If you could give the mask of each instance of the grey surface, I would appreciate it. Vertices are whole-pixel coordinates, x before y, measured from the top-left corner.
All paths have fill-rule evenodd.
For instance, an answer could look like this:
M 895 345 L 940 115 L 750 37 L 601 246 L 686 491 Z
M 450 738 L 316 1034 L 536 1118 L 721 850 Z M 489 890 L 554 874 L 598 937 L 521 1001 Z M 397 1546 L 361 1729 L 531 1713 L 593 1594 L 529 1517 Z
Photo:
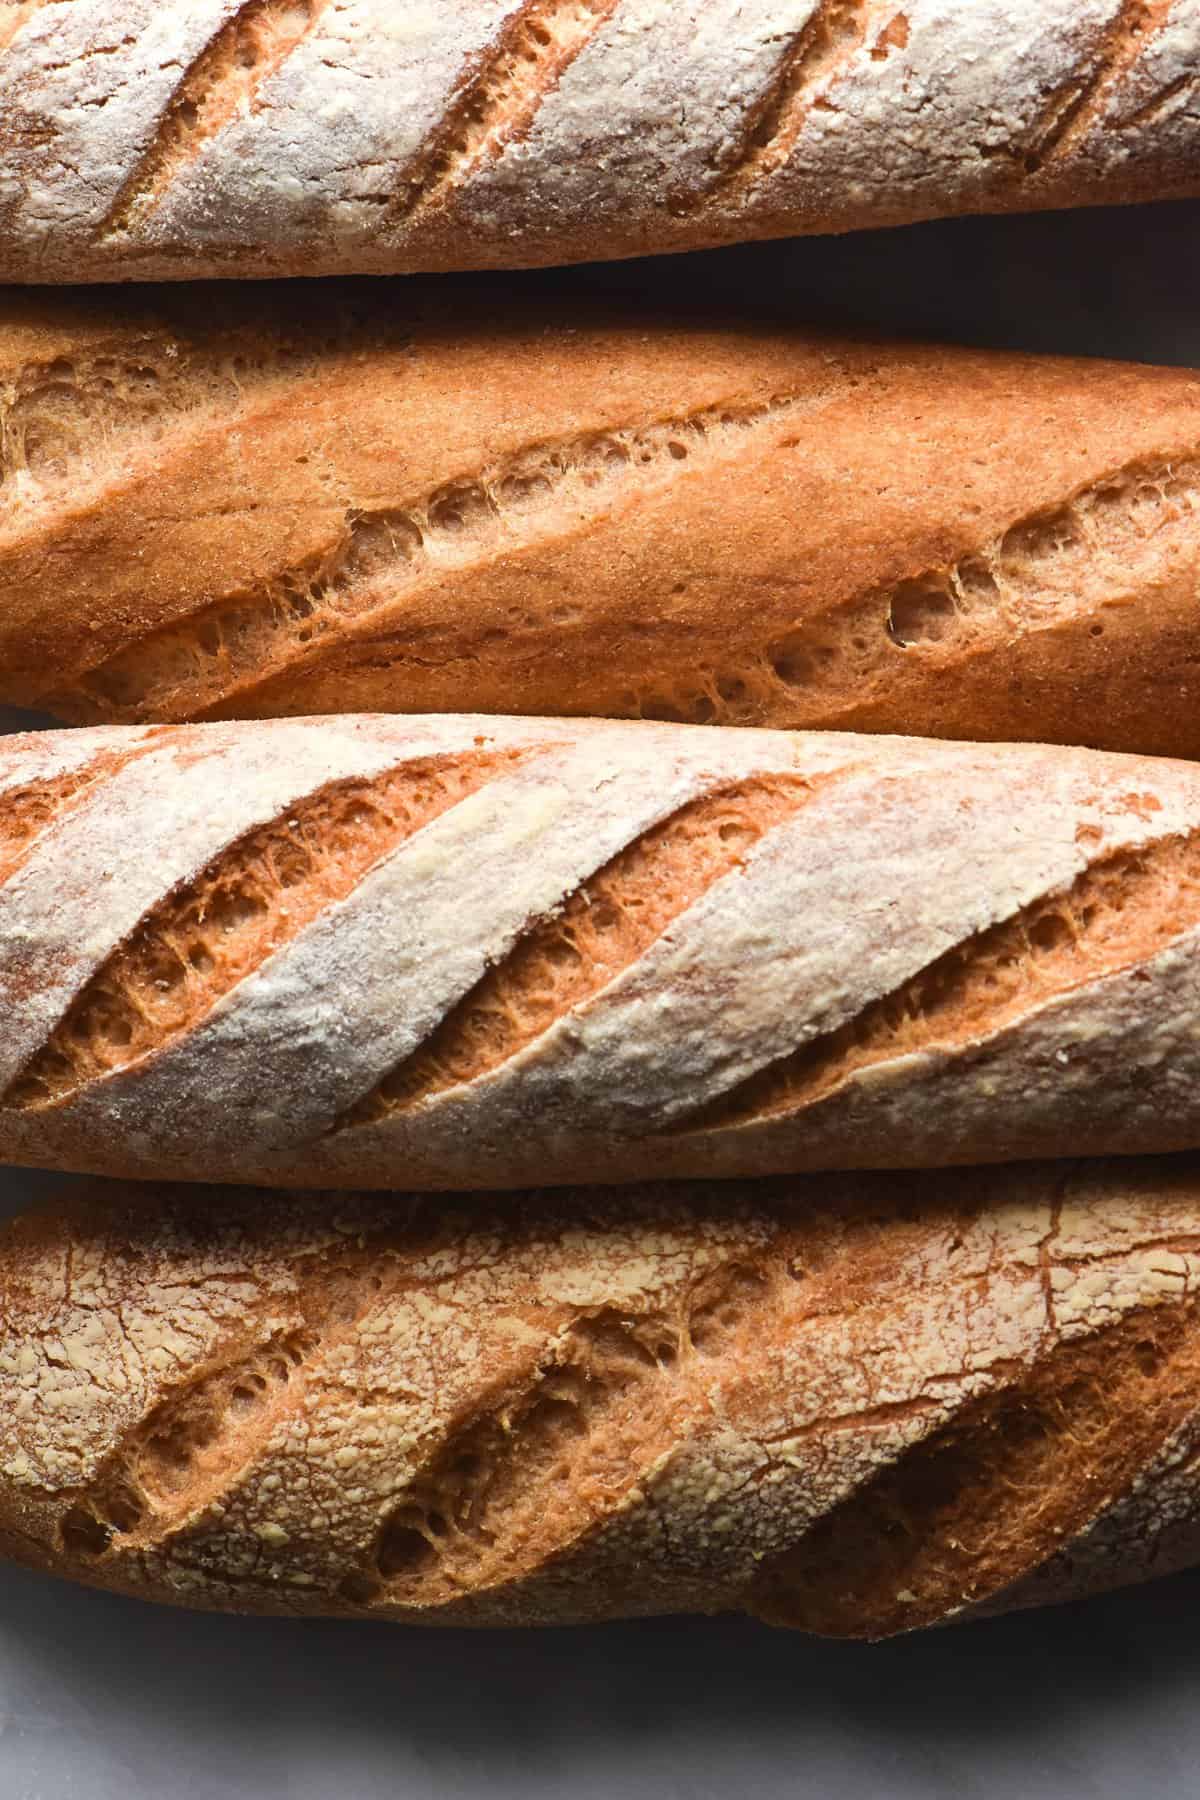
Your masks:
M 537 1634 L 414 1633 L 391 1627 L 221 1619 L 166 1611 L 0 1570 L 0 1800 L 273 1800 L 551 1796 L 707 1800 L 708 1796 L 932 1797 L 1174 1800 L 1200 1793 L 1200 1574 L 1074 1607 L 869 1647 L 815 1643 L 733 1621 L 678 1621 Z M 563 293 L 604 287 L 634 303 L 675 289 L 804 316 L 1000 345 L 1200 364 L 1200 204 L 1130 211 L 953 224 L 530 279 Z M 11 1210 L 56 1182 L 0 1173 L 0 1201 Z M 28 722 L 0 711 L 0 730 Z

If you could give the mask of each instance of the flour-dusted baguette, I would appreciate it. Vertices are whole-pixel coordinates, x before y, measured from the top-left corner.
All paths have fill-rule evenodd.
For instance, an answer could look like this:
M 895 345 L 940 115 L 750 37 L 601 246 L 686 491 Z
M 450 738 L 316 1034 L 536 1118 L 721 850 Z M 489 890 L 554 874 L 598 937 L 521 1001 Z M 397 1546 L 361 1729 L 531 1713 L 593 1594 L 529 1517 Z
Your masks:
M 944 215 L 1145 199 L 1200 192 L 1200 0 L 646 0 L 70 0 L 12 0 L 0 8 L 0 140 L 6 155 L 0 210 L 0 263 L 11 277 L 30 281 L 400 271 L 553 263 L 685 248 L 806 231 L 836 231 Z
M 48 708 L 75 722 L 380 709 L 610 715 L 1060 741 L 1200 757 L 1200 379 L 1192 372 L 821 339 L 776 326 L 576 313 L 568 326 L 546 306 L 504 307 L 491 292 L 447 296 L 334 283 L 280 303 L 275 290 L 166 291 L 120 302 L 0 296 L 0 702 Z
M 1056 748 L 462 716 L 284 721 L 73 732 L 0 741 L 0 1159 L 110 1174 L 316 1185 L 441 1188 L 1003 1160 L 1050 1154 L 1184 1149 L 1200 1145 L 1200 766 Z
M 24 1562 L 146 1597 L 239 1611 L 324 1612 L 479 1625 L 742 1608 L 772 1621 L 839 1636 L 873 1636 L 1134 1580 L 1200 1560 L 1200 1171 L 1195 1160 L 1053 1165 L 921 1177 L 832 1177 L 736 1184 L 464 1200 L 458 1211 L 417 1199 L 112 1189 L 20 1219 L 0 1237 L 0 1548 Z

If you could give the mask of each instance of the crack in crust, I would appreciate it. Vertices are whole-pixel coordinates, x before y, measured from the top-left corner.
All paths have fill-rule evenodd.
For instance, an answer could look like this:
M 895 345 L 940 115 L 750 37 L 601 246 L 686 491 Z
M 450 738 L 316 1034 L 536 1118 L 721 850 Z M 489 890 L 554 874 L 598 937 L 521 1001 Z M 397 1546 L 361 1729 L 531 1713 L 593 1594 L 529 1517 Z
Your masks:
M 347 632 L 365 623 L 377 626 L 380 611 L 401 606 L 407 593 L 446 574 L 567 532 L 574 532 L 619 504 L 713 460 L 736 454 L 747 433 L 777 421 L 802 402 L 781 394 L 754 404 L 733 400 L 684 415 L 529 446 L 400 505 L 349 516 L 342 540 L 320 560 L 282 570 L 265 588 L 228 597 L 130 644 L 79 680 L 98 718 L 200 717 L 233 695 L 256 688 L 287 668 L 334 651 Z M 51 695 L 44 702 L 52 708 L 63 702 Z
M 1081 74 L 1070 77 L 1054 93 L 1026 144 L 1007 145 L 999 154 L 1013 158 L 1024 177 L 1039 175 L 1050 163 L 1065 158 L 1096 123 L 1108 96 L 1120 79 L 1144 53 L 1148 39 L 1166 23 L 1171 0 L 1124 0 L 1119 14 L 1101 35 L 1092 60 Z
M 96 1560 L 111 1550 L 161 1548 L 223 1495 L 264 1448 L 272 1434 L 303 1408 L 306 1383 L 336 1347 L 352 1338 L 366 1314 L 401 1283 L 401 1271 L 393 1255 L 397 1231 L 387 1228 L 359 1241 L 358 1254 L 343 1265 L 306 1271 L 290 1309 L 298 1317 L 285 1327 L 270 1326 L 253 1342 L 191 1374 L 143 1417 L 114 1448 L 88 1486 L 65 1509 L 58 1532 L 65 1552 L 79 1560 Z
M 833 1032 L 823 1034 L 754 1076 L 665 1134 L 673 1136 L 741 1127 L 812 1108 L 864 1072 L 928 1051 L 949 1052 L 976 1045 L 1068 992 L 1144 964 L 1165 946 L 1200 925 L 1200 837 L 1163 838 L 1140 850 L 1122 850 L 1088 867 L 1069 888 L 1041 897 L 1018 914 L 966 940 Z
M 763 777 L 720 789 L 686 805 L 622 850 L 577 890 L 555 915 L 534 923 L 504 961 L 494 966 L 447 1016 L 424 1045 L 389 1074 L 335 1125 L 334 1131 L 388 1119 L 456 1086 L 477 1080 L 507 1062 L 625 970 L 714 884 L 732 874 L 761 837 L 791 817 L 810 798 L 813 784 L 800 777 Z
M 1200 81 L 1200 73 L 1187 72 L 1174 79 L 1131 113 L 1117 121 L 1117 130 L 1131 130 L 1154 122 L 1165 113 L 1175 100 L 1192 92 Z
M 440 205 L 488 162 L 496 160 L 509 144 L 527 135 L 546 96 L 615 10 L 619 0 L 529 0 L 504 24 L 492 46 L 480 56 L 440 125 L 433 130 L 421 152 L 401 177 L 391 223 L 409 225 L 417 215 Z
M 106 1462 L 87 1492 L 66 1509 L 59 1529 L 63 1548 L 74 1557 L 101 1557 L 119 1536 L 143 1544 L 160 1539 L 184 1518 L 218 1496 L 261 1441 L 264 1417 L 273 1421 L 286 1401 L 298 1371 L 314 1352 L 317 1340 L 302 1330 L 274 1333 L 248 1353 L 196 1378 L 154 1408 Z
M 763 1568 L 749 1595 L 749 1608 L 767 1621 L 837 1637 L 880 1637 L 945 1621 L 964 1609 L 982 1603 L 1033 1572 L 1132 1487 L 1140 1473 L 1195 1410 L 1200 1344 L 1194 1303 L 1141 1312 L 1078 1344 L 1060 1344 L 1004 1388 L 973 1403 L 811 1526 L 800 1543 Z
M 537 1362 L 517 1384 L 487 1396 L 450 1427 L 406 1483 L 402 1500 L 382 1517 L 366 1561 L 339 1581 L 338 1599 L 355 1609 L 384 1605 L 436 1606 L 474 1589 L 511 1579 L 543 1558 L 547 1507 L 553 1507 L 555 1543 L 562 1548 L 617 1508 L 647 1464 L 689 1417 L 707 1411 L 701 1368 L 736 1355 L 770 1299 L 768 1276 L 734 1255 L 692 1279 L 667 1305 L 625 1311 L 606 1305 L 542 1327 L 546 1342 Z M 190 1374 L 123 1436 L 85 1488 L 63 1491 L 57 1541 L 74 1564 L 102 1566 L 109 1554 L 165 1553 L 179 1569 L 207 1567 L 193 1536 L 207 1513 L 216 1512 L 247 1470 L 309 1408 L 311 1387 L 337 1381 L 330 1359 L 342 1347 L 353 1346 L 367 1319 L 424 1284 L 403 1255 L 404 1237 L 394 1224 L 357 1234 L 339 1267 L 317 1261 L 303 1270 L 286 1326 L 271 1324 L 272 1307 L 245 1340 Z M 269 1565 L 219 1577 L 230 1588 L 276 1585 Z M 419 1224 L 410 1248 L 447 1246 L 444 1226 Z M 394 1404 L 400 1388 L 393 1386 L 370 1403 Z
M 1176 459 L 1131 464 L 1077 492 L 1065 501 L 1025 515 L 981 551 L 964 556 L 950 568 L 928 570 L 892 590 L 887 603 L 887 635 L 901 648 L 952 641 L 974 617 L 999 608 L 1012 623 L 1057 621 L 1082 609 L 1071 605 L 1072 578 L 1086 566 L 1105 562 L 1114 569 L 1114 600 L 1133 588 L 1135 577 L 1127 558 L 1160 547 L 1170 528 L 1193 518 L 1200 498 L 1200 461 L 1191 450 Z
M 496 752 L 407 762 L 381 776 L 335 783 L 316 791 L 227 848 L 184 890 L 166 896 L 90 978 L 49 1038 L 4 1094 L 0 1106 L 29 1111 L 61 1103 L 81 1088 L 124 1070 L 186 1035 L 226 995 L 329 906 L 346 897 L 373 866 L 394 852 L 403 842 L 519 758 L 521 753 Z
M 486 1197 L 451 1223 L 436 1201 L 317 1196 L 105 1192 L 13 1223 L 0 1263 L 6 1330 L 0 1343 L 0 1389 L 7 1422 L 0 1485 L 0 1540 L 19 1559 L 129 1592 L 217 1607 L 483 1624 L 610 1617 L 621 1612 L 741 1607 L 771 1621 L 840 1637 L 876 1637 L 1030 1599 L 1029 1577 L 1127 1518 L 1135 1495 L 1147 1541 L 1126 1550 L 1130 1573 L 1148 1572 L 1157 1533 L 1170 1537 L 1197 1422 L 1200 1332 L 1196 1298 L 1197 1158 L 974 1171 L 913 1183 L 903 1176 L 656 1188 L 527 1197 L 515 1212 Z M 1039 1302 L 1047 1278 L 1059 1302 L 1056 1316 Z
M 870 0 L 819 0 L 815 10 L 784 51 L 765 93 L 744 119 L 736 141 L 714 166 L 709 180 L 696 189 L 676 191 L 669 202 L 672 211 L 681 216 L 698 209 L 729 189 L 748 189 L 785 164 L 811 110 L 830 105 L 825 96 L 866 40 L 870 16 Z M 903 45 L 908 37 L 902 14 L 896 14 L 878 40 L 872 55 L 886 56 L 889 48 Z
M 243 0 L 185 72 L 149 143 L 98 229 L 101 240 L 130 235 L 148 222 L 182 171 L 190 165 L 205 143 L 241 114 L 258 110 L 260 89 L 305 39 L 327 5 L 327 0 Z

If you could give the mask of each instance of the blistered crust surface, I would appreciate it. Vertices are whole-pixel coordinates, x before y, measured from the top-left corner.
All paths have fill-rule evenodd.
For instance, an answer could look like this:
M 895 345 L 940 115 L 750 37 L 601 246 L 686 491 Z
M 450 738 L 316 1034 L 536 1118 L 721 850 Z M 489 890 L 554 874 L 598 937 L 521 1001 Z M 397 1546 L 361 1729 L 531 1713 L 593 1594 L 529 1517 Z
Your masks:
M 854 1177 L 525 1195 L 522 1206 L 478 1196 L 451 1213 L 434 1198 L 99 1188 L 86 1200 L 19 1219 L 0 1244 L 0 1544 L 20 1560 L 124 1591 L 206 1607 L 499 1625 L 731 1607 L 832 1636 L 873 1636 L 1136 1578 L 1196 1556 L 1197 1188 L 1194 1159 L 1051 1165 L 924 1178 Z

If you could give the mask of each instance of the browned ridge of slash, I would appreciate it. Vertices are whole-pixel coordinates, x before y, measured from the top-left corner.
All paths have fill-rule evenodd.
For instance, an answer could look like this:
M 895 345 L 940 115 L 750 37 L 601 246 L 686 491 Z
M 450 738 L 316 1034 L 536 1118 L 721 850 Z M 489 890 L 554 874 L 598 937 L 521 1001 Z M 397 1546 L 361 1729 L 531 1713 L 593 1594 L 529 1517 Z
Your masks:
M 326 6 L 328 0 L 244 0 L 186 70 L 158 124 L 152 140 L 122 188 L 99 229 L 102 238 L 131 233 L 158 208 L 174 180 L 203 146 L 246 108 L 253 109 L 260 88 L 304 40 Z
M 163 899 L 85 984 L 43 1046 L 11 1084 L 0 1105 L 25 1111 L 52 1105 L 181 1038 L 210 1012 L 216 1003 L 329 906 L 346 897 L 370 869 L 421 828 L 482 786 L 521 753 L 493 752 L 415 761 L 368 779 L 341 781 L 320 789 L 228 847 L 193 882 Z
M 667 1446 L 685 1410 L 698 1410 L 695 1368 L 728 1355 L 753 1329 L 770 1297 L 764 1276 L 732 1259 L 701 1277 L 670 1311 L 618 1314 L 610 1308 L 575 1319 L 518 1385 L 493 1393 L 448 1431 L 382 1524 L 368 1564 L 343 1579 L 338 1596 L 350 1606 L 433 1605 L 544 1559 L 548 1494 L 555 1494 L 555 1541 L 562 1545 L 619 1501 L 658 1449 Z M 187 1530 L 206 1508 L 226 1495 L 281 1423 L 303 1408 L 306 1388 L 339 1346 L 352 1342 L 371 1308 L 397 1298 L 405 1285 L 405 1260 L 392 1254 L 401 1241 L 396 1225 L 347 1245 L 343 1267 L 303 1277 L 293 1308 L 300 1319 L 216 1355 L 130 1428 L 61 1519 L 60 1543 L 73 1562 L 96 1563 L 111 1551 L 160 1546 L 170 1537 L 175 1558 L 188 1561 Z
M 945 568 L 928 570 L 896 586 L 886 598 L 887 635 L 900 647 L 949 640 L 987 610 L 999 610 L 1014 624 L 1028 624 L 1096 606 L 1094 600 L 1071 603 L 1071 594 L 1080 592 L 1084 573 L 1109 573 L 1115 600 L 1124 596 L 1144 573 L 1138 561 L 1161 550 L 1172 528 L 1191 523 L 1200 495 L 1200 461 L 1191 450 L 1175 460 L 1135 464 L 1106 476 L 1063 501 L 1014 521 L 997 541 Z
M 242 1357 L 191 1382 L 153 1410 L 107 1462 L 87 1496 L 65 1511 L 60 1528 L 62 1548 L 77 1559 L 102 1556 L 117 1536 L 162 1535 L 181 1511 L 188 1512 L 219 1494 L 232 1469 L 246 1460 L 260 1436 L 265 1415 L 275 1416 L 314 1344 L 302 1331 L 274 1336 Z
M 671 210 L 680 215 L 704 205 L 715 192 L 733 187 L 749 187 L 784 163 L 812 107 L 821 105 L 824 92 L 864 42 L 868 26 L 868 0 L 820 0 L 816 10 L 788 45 L 762 98 L 749 112 L 733 145 L 714 166 L 709 180 L 696 188 L 679 191 L 671 197 Z M 907 33 L 899 27 L 899 13 L 880 39 L 879 51 L 886 55 L 886 45 L 906 42 Z
M 1200 1353 L 1195 1306 L 1188 1304 L 1145 1309 L 1087 1341 L 1058 1347 L 1009 1385 L 973 1404 L 812 1526 L 798 1545 L 764 1567 L 748 1598 L 752 1610 L 769 1621 L 829 1636 L 874 1638 L 926 1626 L 997 1595 L 1045 1562 L 1107 1506 L 1122 1496 L 1195 1409 Z
M 798 777 L 764 777 L 726 787 L 689 803 L 622 850 L 573 893 L 559 912 L 533 924 L 507 957 L 493 967 L 449 1013 L 427 1041 L 339 1120 L 333 1130 L 381 1121 L 455 1086 L 471 1082 L 501 1066 L 638 960 L 655 940 L 714 884 L 738 868 L 761 837 L 786 820 L 812 795 L 812 784 Z
M 1104 31 L 1083 73 L 1068 80 L 1055 91 L 1031 135 L 1023 145 L 1018 142 L 999 153 L 1014 158 L 1018 173 L 1027 176 L 1039 174 L 1052 160 L 1064 158 L 1094 125 L 1112 88 L 1144 52 L 1148 39 L 1166 23 L 1172 0 L 1125 0 L 1117 16 Z
M 303 1277 L 293 1305 L 303 1319 L 287 1329 L 268 1330 L 255 1341 L 232 1348 L 183 1382 L 130 1429 L 80 1497 L 64 1514 L 59 1532 L 63 1549 L 77 1560 L 96 1560 L 112 1548 L 157 1544 L 222 1494 L 262 1447 L 273 1429 L 301 1406 L 308 1373 L 338 1345 L 350 1340 L 363 1317 L 400 1278 L 401 1265 L 389 1254 L 397 1239 L 396 1227 L 362 1238 L 341 1268 Z
M 27 364 L 4 374 L 0 406 L 0 502 L 17 505 L 44 499 L 48 488 L 73 487 L 131 458 L 149 457 L 166 433 L 192 415 L 233 411 L 244 403 L 248 386 L 293 375 L 305 359 L 303 351 L 282 337 L 269 345 L 246 330 L 231 330 L 210 344 L 175 340 L 164 333 L 144 334 L 134 343 L 120 343 Z
M 863 1070 L 929 1050 L 961 1049 L 991 1036 L 1033 1010 L 1073 990 L 1142 964 L 1165 946 L 1200 923 L 1200 838 L 1176 837 L 1117 852 L 1086 869 L 1070 887 L 1042 897 L 1014 916 L 966 940 L 833 1032 L 821 1035 L 669 1129 L 675 1134 L 743 1126 L 812 1107 Z
M 0 886 L 11 878 L 25 860 L 42 833 L 84 799 L 97 784 L 111 779 L 131 762 L 157 747 L 158 737 L 153 734 L 147 741 L 124 752 L 102 751 L 82 766 L 61 774 L 38 779 L 0 793 Z
M 401 178 L 393 209 L 395 219 L 405 222 L 444 199 L 482 165 L 500 155 L 506 145 L 527 135 L 545 98 L 606 19 L 615 11 L 618 0 L 526 0 L 477 60 L 442 121 Z
M 1164 113 L 1174 101 L 1195 89 L 1200 80 L 1200 72 L 1183 74 L 1174 79 L 1131 113 L 1118 120 L 1118 129 L 1132 129 L 1151 123 Z
M 402 504 L 349 516 L 342 539 L 323 560 L 281 570 L 265 587 L 208 604 L 186 619 L 138 639 L 80 679 L 80 687 L 100 717 L 192 716 L 212 708 L 232 692 L 255 686 L 287 665 L 331 649 L 352 622 L 445 571 L 468 568 L 502 551 L 512 551 L 606 513 L 624 497 L 671 480 L 684 470 L 734 454 L 749 432 L 800 403 L 782 394 L 757 403 L 729 401 L 686 415 L 531 445 Z
M 927 568 L 889 586 L 854 595 L 823 616 L 765 644 L 754 660 L 691 674 L 675 693 L 647 695 L 640 709 L 648 716 L 697 723 L 759 723 L 764 709 L 773 717 L 786 694 L 830 694 L 826 717 L 837 719 L 843 702 L 850 711 L 874 681 L 886 680 L 898 652 L 951 656 L 967 644 L 996 642 L 996 632 L 1018 633 L 1090 616 L 1092 635 L 1103 635 L 1105 607 L 1124 605 L 1167 573 L 1181 544 L 1191 550 L 1200 491 L 1200 461 L 1191 446 L 1177 457 L 1131 464 L 1013 522 L 994 541 L 966 552 L 954 562 Z
M 554 1548 L 561 1548 L 612 1512 L 658 1454 L 677 1440 L 686 1415 L 699 1413 L 703 1404 L 695 1377 L 697 1363 L 730 1355 L 734 1340 L 754 1329 L 770 1296 L 763 1276 L 730 1261 L 699 1284 L 674 1313 L 628 1314 L 606 1309 L 577 1320 L 557 1343 L 553 1361 L 543 1363 L 520 1389 L 499 1394 L 449 1435 L 382 1525 L 371 1567 L 350 1573 L 340 1592 L 353 1605 L 431 1606 L 516 1578 L 545 1562 L 547 1518 L 554 1518 Z

